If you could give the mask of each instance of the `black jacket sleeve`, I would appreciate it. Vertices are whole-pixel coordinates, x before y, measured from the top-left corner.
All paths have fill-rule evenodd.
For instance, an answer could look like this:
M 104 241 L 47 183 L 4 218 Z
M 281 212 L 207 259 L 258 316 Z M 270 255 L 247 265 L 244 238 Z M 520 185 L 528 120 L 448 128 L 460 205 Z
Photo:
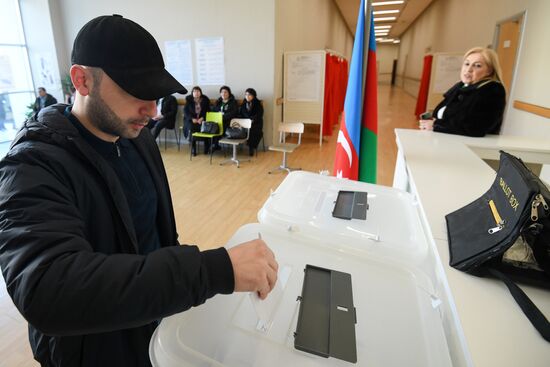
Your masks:
M 239 106 L 234 98 L 230 98 L 226 106 L 224 111 L 222 111 L 222 100 L 220 97 L 217 102 L 212 111 L 219 112 L 223 112 L 223 117 L 224 129 L 228 128 L 232 119 L 236 118 L 239 114 Z
M 204 95 L 203 94 L 200 101 L 201 107 L 201 112 L 199 117 L 201 117 L 204 119 L 206 119 L 206 113 L 210 111 L 210 101 L 208 97 Z
M 49 94 L 48 93 L 46 99 L 45 103 L 45 107 L 55 104 L 58 102 L 56 98 Z
M 246 101 L 243 101 L 243 102 L 240 107 L 240 111 L 239 113 L 241 117 L 245 118 L 249 118 L 253 120 L 254 121 L 259 120 L 263 120 L 263 113 L 264 113 L 262 105 L 260 100 L 256 99 L 255 99 L 250 110 L 247 110 L 246 105 Z
M 187 96 L 186 99 L 186 103 L 184 107 L 184 116 L 185 120 L 191 120 L 193 117 L 194 119 L 194 104 L 193 97 L 191 96 Z
M 239 107 L 236 100 L 235 99 L 231 99 L 228 104 L 228 106 L 225 112 L 224 113 L 224 120 L 227 120 L 229 123 L 232 119 L 237 117 L 239 113 Z
M 176 116 L 178 107 L 177 101 L 175 97 L 171 96 L 167 96 L 166 98 L 165 96 L 166 101 L 163 100 L 162 108 L 161 109 L 161 113 L 164 117 L 165 118 L 169 120 L 174 120 Z
M 9 293 L 18 309 L 28 322 L 47 335 L 58 336 L 105 332 L 136 327 L 200 304 L 217 293 L 231 293 L 234 288 L 234 274 L 227 252 L 224 248 L 201 252 L 195 246 L 170 246 L 153 252 L 147 256 L 125 253 L 104 254 L 94 251 L 94 246 L 87 241 L 86 224 L 81 212 L 75 203 L 76 188 L 71 188 L 58 169 L 45 158 L 20 160 L 9 156 L 0 163 L 0 263 Z
M 434 123 L 434 131 L 439 132 L 477 137 L 481 137 L 487 134 L 498 134 L 502 123 L 503 116 L 506 100 L 505 91 L 501 83 L 495 82 L 490 82 L 480 87 L 465 91 L 461 91 L 458 87 L 456 91 L 450 91 L 449 95 L 434 111 L 434 117 L 437 117 L 437 111 L 444 106 L 446 106 L 442 119 L 436 119 Z

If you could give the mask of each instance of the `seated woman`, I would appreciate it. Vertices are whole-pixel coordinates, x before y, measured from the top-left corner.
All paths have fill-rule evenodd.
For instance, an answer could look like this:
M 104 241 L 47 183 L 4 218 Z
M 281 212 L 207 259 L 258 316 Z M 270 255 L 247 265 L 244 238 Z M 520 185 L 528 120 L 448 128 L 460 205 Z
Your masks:
M 223 128 L 225 132 L 230 125 L 231 120 L 237 117 L 239 112 L 239 107 L 231 91 L 230 87 L 226 86 L 222 86 L 219 91 L 220 92 L 220 96 L 212 110 L 216 112 L 221 112 L 223 115 Z M 214 139 L 214 149 L 219 149 L 218 142 L 220 138 Z
M 252 156 L 260 141 L 263 135 L 263 108 L 260 101 L 257 97 L 256 91 L 252 88 L 248 88 L 245 92 L 245 97 L 239 111 L 239 116 L 243 118 L 250 118 L 252 122 L 251 128 L 249 134 L 248 144 L 249 150 L 249 155 Z
M 184 137 L 188 137 L 192 142 L 192 154 L 196 156 L 196 144 L 195 140 L 191 139 L 191 135 L 195 132 L 199 132 L 201 127 L 202 121 L 203 123 L 210 108 L 210 103 L 208 97 L 202 94 L 201 87 L 195 86 L 192 90 L 192 95 L 186 96 L 186 104 L 184 110 Z M 204 139 L 205 147 L 204 151 L 206 155 L 209 151 L 210 139 Z
M 496 53 L 491 49 L 476 47 L 465 53 L 460 77 L 462 79 L 444 94 L 444 99 L 435 109 L 431 118 L 420 120 L 420 129 L 476 137 L 482 137 L 488 134 L 498 134 L 502 123 L 506 99 L 506 93 L 502 84 L 500 67 Z

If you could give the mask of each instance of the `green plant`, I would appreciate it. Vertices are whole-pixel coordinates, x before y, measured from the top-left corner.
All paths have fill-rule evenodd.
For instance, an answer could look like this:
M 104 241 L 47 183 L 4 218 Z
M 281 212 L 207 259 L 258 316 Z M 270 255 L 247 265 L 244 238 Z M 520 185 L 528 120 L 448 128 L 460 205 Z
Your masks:
M 34 108 L 35 104 L 34 102 L 27 104 L 27 112 L 25 114 L 27 119 L 31 117 L 34 112 Z
M 61 81 L 63 93 L 64 97 L 66 95 L 72 95 L 72 89 L 73 85 L 69 74 L 67 73 L 62 77 Z

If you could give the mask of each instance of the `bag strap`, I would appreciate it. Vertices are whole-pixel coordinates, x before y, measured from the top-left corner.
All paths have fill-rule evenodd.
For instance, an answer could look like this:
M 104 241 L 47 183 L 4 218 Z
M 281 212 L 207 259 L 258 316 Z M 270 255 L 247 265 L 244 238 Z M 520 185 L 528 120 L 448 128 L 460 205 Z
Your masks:
M 532 324 L 546 341 L 550 342 L 550 323 L 547 319 L 520 287 L 519 287 L 509 278 L 501 272 L 493 268 L 487 267 L 489 273 L 503 281 L 516 301 Z

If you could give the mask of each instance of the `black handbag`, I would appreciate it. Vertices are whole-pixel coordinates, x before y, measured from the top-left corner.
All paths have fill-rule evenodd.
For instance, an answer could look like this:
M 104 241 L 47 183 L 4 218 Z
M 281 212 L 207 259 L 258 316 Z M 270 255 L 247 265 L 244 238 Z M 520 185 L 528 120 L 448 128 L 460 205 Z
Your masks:
M 550 192 L 543 182 L 525 166 L 521 160 L 501 150 L 499 168 L 495 180 L 489 190 L 481 197 L 464 207 L 446 215 L 451 267 L 479 276 L 492 276 L 504 281 L 514 298 L 533 325 L 545 339 L 550 342 L 550 324 L 546 318 L 514 281 L 550 289 L 550 210 L 548 204 L 550 200 Z
M 226 130 L 225 135 L 230 139 L 246 139 L 247 137 L 247 132 L 244 128 L 240 127 L 228 127 Z
M 201 128 L 200 132 L 203 133 L 214 134 L 218 134 L 219 132 L 219 125 L 217 124 L 219 123 L 206 121 L 201 124 Z

